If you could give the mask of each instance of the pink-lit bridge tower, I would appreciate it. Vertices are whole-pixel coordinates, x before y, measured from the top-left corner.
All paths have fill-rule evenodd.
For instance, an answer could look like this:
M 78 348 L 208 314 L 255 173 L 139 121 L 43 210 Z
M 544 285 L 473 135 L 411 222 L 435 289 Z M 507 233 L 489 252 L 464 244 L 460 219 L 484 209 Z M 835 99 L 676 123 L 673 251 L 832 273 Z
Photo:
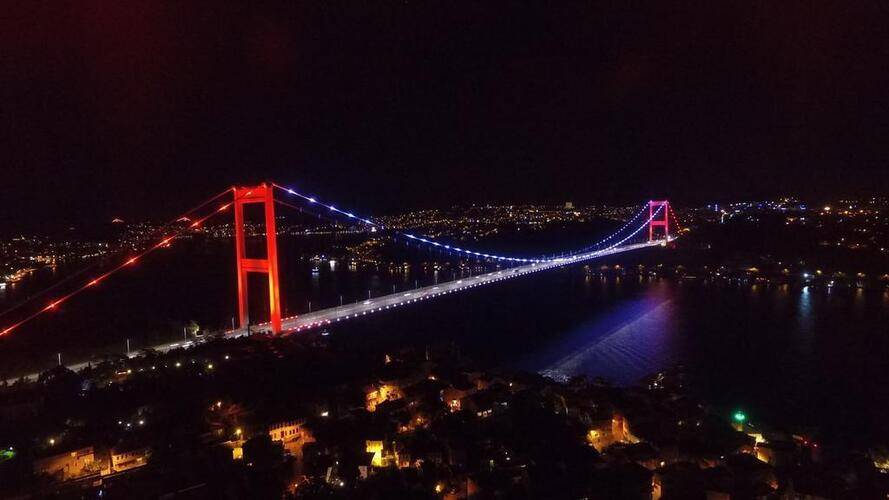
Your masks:
M 664 238 L 669 239 L 669 201 L 665 200 L 659 201 L 649 201 L 649 241 L 654 241 L 654 227 L 663 227 L 664 231 Z M 657 212 L 659 219 L 654 218 Z M 662 213 L 658 213 L 658 209 L 660 209 Z
M 233 187 L 234 201 L 235 236 L 238 283 L 238 303 L 240 327 L 245 329 L 249 325 L 248 278 L 249 273 L 262 273 L 268 275 L 270 323 L 272 332 L 278 334 L 282 329 L 278 269 L 275 214 L 274 205 L 274 187 L 266 182 L 257 186 L 247 187 Z M 265 259 L 254 259 L 246 257 L 246 240 L 244 230 L 244 205 L 264 203 L 266 246 L 267 251 Z

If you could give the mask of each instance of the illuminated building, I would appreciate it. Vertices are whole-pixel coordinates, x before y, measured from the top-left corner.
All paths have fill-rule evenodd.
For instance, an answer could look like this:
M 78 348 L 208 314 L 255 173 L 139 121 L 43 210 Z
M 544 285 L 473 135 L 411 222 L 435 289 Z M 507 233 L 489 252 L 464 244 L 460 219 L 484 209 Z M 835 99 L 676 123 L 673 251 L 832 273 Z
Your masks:
M 94 468 L 96 463 L 94 450 L 92 446 L 88 446 L 82 448 L 42 458 L 35 461 L 33 467 L 35 474 L 42 474 L 51 476 L 64 481 L 84 476 L 89 474 L 99 472 Z
M 593 423 L 593 425 L 587 433 L 587 440 L 590 445 L 600 452 L 609 446 L 615 441 L 612 430 L 612 422 L 609 418 L 608 420 L 601 420 Z
M 618 413 L 615 413 L 612 419 L 612 435 L 614 440 L 616 441 L 628 443 L 637 443 L 641 440 L 633 434 L 630 427 L 630 424 L 626 417 Z
M 366 440 L 366 452 L 373 454 L 371 460 L 371 464 L 375 467 L 384 467 L 383 456 L 383 442 L 379 440 Z
M 303 438 L 304 433 L 303 428 L 303 422 L 299 421 L 288 421 L 286 422 L 282 422 L 271 425 L 268 432 L 270 439 L 277 441 L 287 442 L 297 440 Z
M 150 449 L 146 447 L 126 450 L 112 450 L 110 454 L 111 458 L 111 466 L 112 472 L 119 472 L 141 467 L 147 464 L 150 453 Z
M 382 383 L 371 385 L 365 389 L 366 399 L 366 409 L 373 413 L 376 409 L 377 405 L 387 401 L 392 401 L 400 399 L 404 397 L 403 393 L 400 387 L 391 382 L 389 383 Z

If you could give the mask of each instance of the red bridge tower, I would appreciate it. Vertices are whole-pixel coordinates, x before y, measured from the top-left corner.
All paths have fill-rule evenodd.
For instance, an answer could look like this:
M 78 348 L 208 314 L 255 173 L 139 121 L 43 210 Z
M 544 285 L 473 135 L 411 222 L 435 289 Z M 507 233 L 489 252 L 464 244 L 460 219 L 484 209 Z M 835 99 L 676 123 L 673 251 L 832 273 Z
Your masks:
M 669 203 L 666 199 L 661 201 L 649 201 L 649 241 L 654 241 L 654 227 L 664 227 L 664 238 L 669 239 Z M 653 219 L 659 208 L 663 214 L 659 214 L 660 220 Z
M 238 282 L 238 300 L 240 327 L 245 328 L 249 325 L 248 300 L 248 273 L 265 273 L 268 277 L 270 321 L 272 333 L 281 333 L 281 312 L 279 287 L 274 200 L 274 187 L 266 183 L 257 186 L 247 187 L 233 187 L 234 199 L 235 236 Z M 267 251 L 265 259 L 252 259 L 246 257 L 246 243 L 244 231 L 244 204 L 264 203 L 266 245 Z

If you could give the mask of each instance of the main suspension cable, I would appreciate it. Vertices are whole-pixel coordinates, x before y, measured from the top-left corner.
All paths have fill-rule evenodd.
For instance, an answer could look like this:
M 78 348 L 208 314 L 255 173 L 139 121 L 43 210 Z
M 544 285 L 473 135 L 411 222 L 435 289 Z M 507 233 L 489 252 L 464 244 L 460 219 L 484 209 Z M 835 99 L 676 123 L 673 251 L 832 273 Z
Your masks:
M 107 259 L 115 257 L 124 252 L 122 246 L 110 255 L 103 256 L 81 269 L 57 281 L 51 285 L 19 301 L 0 312 L 0 318 L 28 304 L 67 283 L 72 281 L 98 266 Z M 206 200 L 200 204 L 194 207 L 165 223 L 156 230 L 155 234 L 163 232 L 170 226 L 197 211 L 231 191 L 225 190 Z
M 194 221 L 170 235 L 164 237 L 154 244 L 107 271 L 86 282 L 68 293 L 50 302 L 49 304 L 0 331 L 1 337 L 40 316 L 55 309 L 61 304 L 84 291 L 94 287 L 107 278 L 125 268 L 134 264 L 140 259 L 160 248 L 166 247 L 174 240 L 185 233 L 199 227 L 209 219 L 230 207 L 235 202 L 229 202 L 222 205 L 212 212 Z M 203 208 L 231 190 L 227 190 L 205 201 L 175 220 L 180 220 L 187 215 Z M 38 297 L 34 296 L 24 303 L 31 303 Z M 163 226 L 168 227 L 172 222 Z
M 524 258 L 486 253 L 458 247 L 441 243 L 431 238 L 416 235 L 392 228 L 393 232 L 412 240 L 433 246 L 451 253 L 457 253 L 473 257 L 478 257 L 504 261 L 531 263 L 551 262 L 558 259 L 552 258 Z M 312 204 L 316 204 L 329 210 L 353 220 L 381 229 L 388 229 L 383 225 L 369 218 L 365 218 L 320 201 L 314 197 L 299 192 L 272 182 L 273 186 L 291 195 L 302 199 Z M 627 227 L 644 212 L 644 207 L 634 218 L 629 221 L 617 232 L 591 246 L 579 251 L 568 254 L 576 255 L 588 249 L 593 248 L 616 236 Z

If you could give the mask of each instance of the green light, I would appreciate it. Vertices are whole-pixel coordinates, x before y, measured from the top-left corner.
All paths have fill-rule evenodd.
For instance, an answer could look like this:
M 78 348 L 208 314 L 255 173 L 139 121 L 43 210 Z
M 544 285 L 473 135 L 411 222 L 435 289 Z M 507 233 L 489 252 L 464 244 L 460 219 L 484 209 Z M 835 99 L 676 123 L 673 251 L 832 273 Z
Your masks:
M 741 411 L 736 411 L 733 416 L 734 420 L 739 423 L 744 423 L 742 422 L 746 421 L 747 417 L 745 413 Z

